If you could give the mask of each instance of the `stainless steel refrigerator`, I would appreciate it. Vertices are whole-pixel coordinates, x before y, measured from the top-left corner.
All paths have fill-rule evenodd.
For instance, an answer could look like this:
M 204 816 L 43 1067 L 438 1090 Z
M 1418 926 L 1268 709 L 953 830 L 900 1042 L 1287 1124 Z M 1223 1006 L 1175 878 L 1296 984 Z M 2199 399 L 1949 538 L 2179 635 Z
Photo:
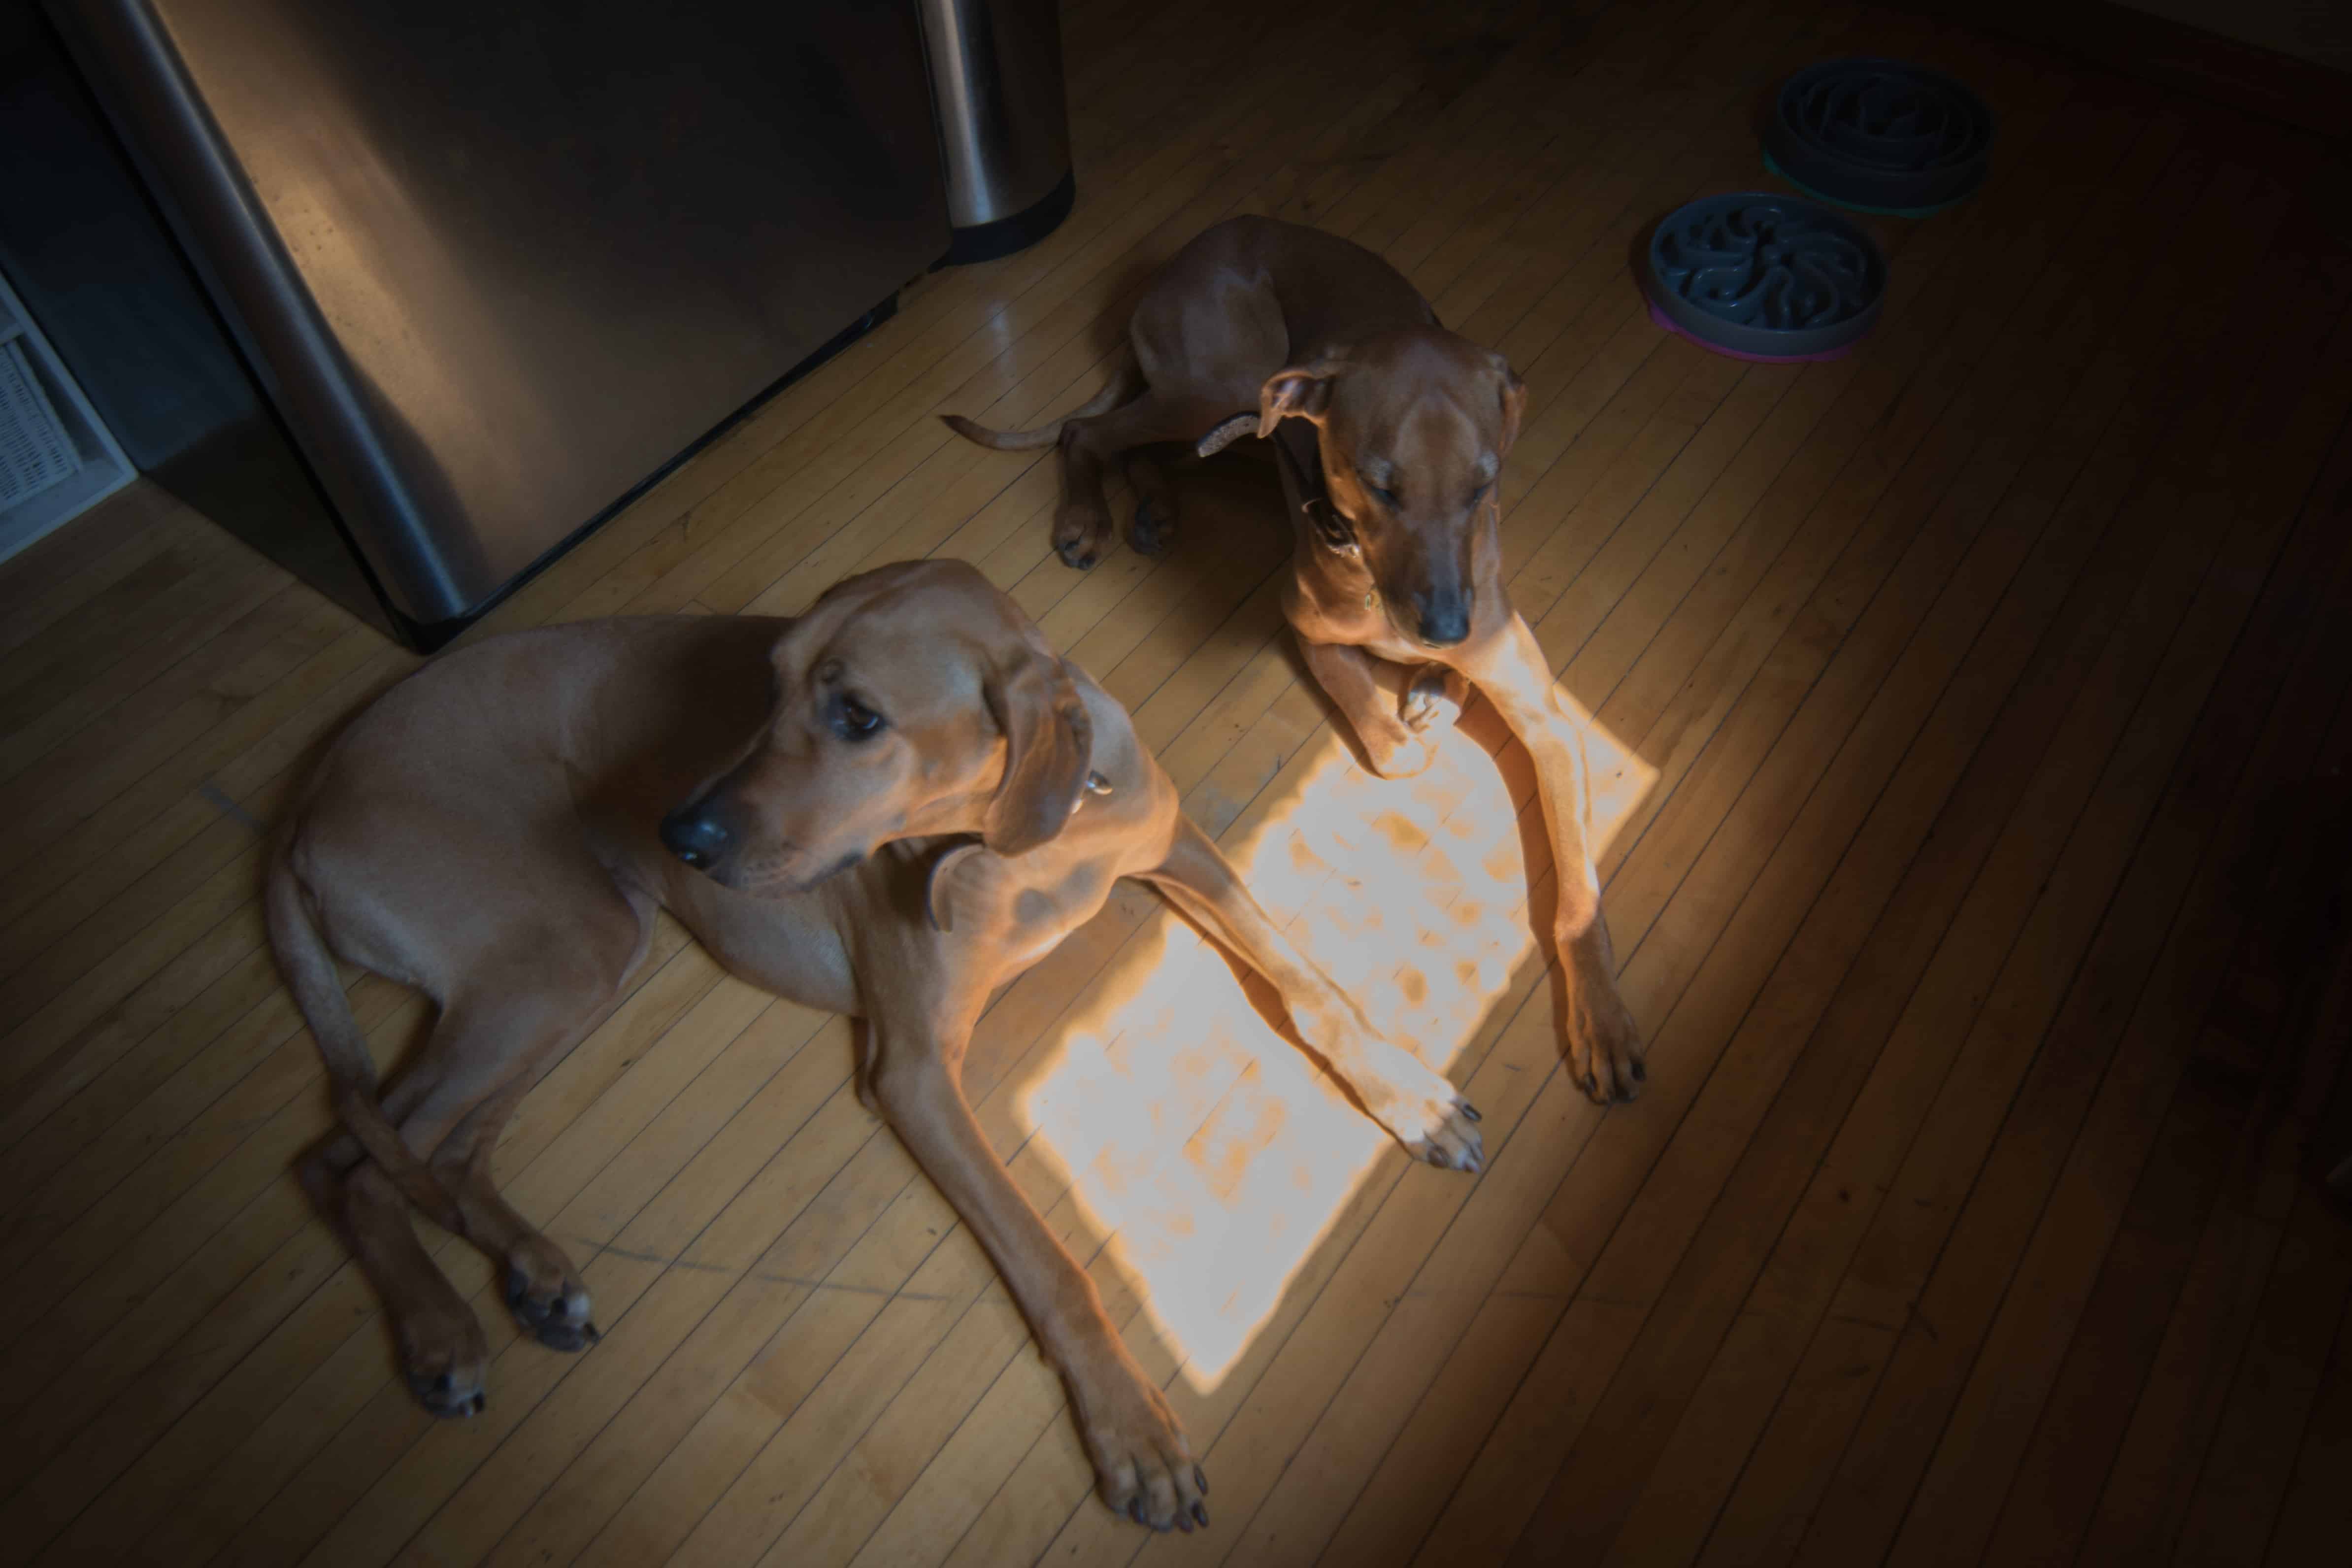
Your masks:
M 283 492 L 310 485 L 363 579 L 379 620 L 420 647 L 438 643 L 751 401 L 889 308 L 900 286 L 946 253 L 950 231 L 914 0 L 825 0 L 819 4 L 470 4 L 432 0 L 49 0 L 48 16 L 170 235 L 189 277 L 179 287 L 224 342 L 206 374 L 249 376 L 253 394 L 232 477 L 273 430 L 299 461 L 247 509 L 216 484 L 205 510 L 318 581 L 318 520 L 300 541 Z M 77 369 L 99 402 L 152 399 L 169 370 L 140 346 L 201 335 L 184 300 L 167 331 L 132 318 L 68 330 L 116 370 Z M 74 250 L 105 227 L 42 226 L 34 291 L 70 316 Z M 171 435 L 218 458 L 223 433 L 193 429 Z

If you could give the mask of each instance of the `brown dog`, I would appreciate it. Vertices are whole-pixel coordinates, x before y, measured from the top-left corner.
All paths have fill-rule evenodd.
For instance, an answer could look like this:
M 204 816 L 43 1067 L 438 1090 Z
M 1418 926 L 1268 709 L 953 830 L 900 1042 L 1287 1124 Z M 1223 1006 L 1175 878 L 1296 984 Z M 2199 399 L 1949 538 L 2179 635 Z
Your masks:
M 433 663 L 385 695 L 332 745 L 287 824 L 267 888 L 271 939 L 329 1067 L 348 1132 L 304 1163 L 305 1184 L 345 1234 L 388 1310 L 405 1377 L 429 1409 L 457 1416 L 480 1410 L 488 1347 L 479 1324 L 413 1236 L 403 1194 L 504 1266 L 513 1312 L 545 1344 L 573 1351 L 594 1340 L 587 1297 L 564 1253 L 503 1202 L 488 1168 L 500 1131 L 523 1092 L 610 1012 L 665 906 L 740 976 L 800 1003 L 866 1019 L 858 1083 L 990 1254 L 1068 1387 L 1105 1500 L 1159 1529 L 1206 1521 L 1202 1482 L 1179 1425 L 1104 1317 L 1095 1289 L 1008 1176 L 965 1106 L 959 1068 L 971 1030 L 988 998 L 1099 910 L 1117 877 L 1145 879 L 1275 984 L 1297 1027 L 1382 1124 L 1433 1164 L 1481 1168 L 1477 1117 L 1444 1079 L 1391 1043 L 1272 925 L 1213 844 L 1181 813 L 1175 790 L 1113 699 L 1054 653 L 1012 601 L 960 562 L 889 566 L 836 584 L 800 620 L 681 617 L 593 622 L 499 637 Z M 373 1067 L 329 952 L 429 994 L 440 1014 L 422 1053 L 378 1105 Z
M 1122 456 L 1139 500 L 1129 542 L 1147 555 L 1164 551 L 1176 513 L 1165 479 L 1138 446 L 1196 440 L 1202 456 L 1253 430 L 1276 447 L 1297 536 L 1284 605 L 1309 669 L 1355 731 L 1371 766 L 1385 776 L 1406 776 L 1428 766 L 1433 730 L 1456 716 L 1472 683 L 1485 693 L 1531 755 L 1559 880 L 1554 942 L 1570 973 L 1566 1034 L 1571 1072 L 1596 1100 L 1632 1100 L 1646 1074 L 1640 1037 L 1622 1000 L 1587 838 L 1591 805 L 1582 733 L 1556 698 L 1547 659 L 1503 588 L 1497 495 L 1501 467 L 1522 422 L 1526 389 L 1503 357 L 1444 330 L 1413 286 L 1370 250 L 1310 228 L 1251 216 L 1216 225 L 1182 247 L 1157 277 L 1136 310 L 1118 371 L 1087 405 L 1042 429 L 1007 435 L 947 416 L 958 434 L 1000 450 L 1060 446 L 1063 488 L 1054 542 L 1067 564 L 1091 566 L 1110 534 L 1101 474 L 1107 460 Z M 1381 659 L 1408 667 L 1402 700 L 1390 695 L 1375 674 Z

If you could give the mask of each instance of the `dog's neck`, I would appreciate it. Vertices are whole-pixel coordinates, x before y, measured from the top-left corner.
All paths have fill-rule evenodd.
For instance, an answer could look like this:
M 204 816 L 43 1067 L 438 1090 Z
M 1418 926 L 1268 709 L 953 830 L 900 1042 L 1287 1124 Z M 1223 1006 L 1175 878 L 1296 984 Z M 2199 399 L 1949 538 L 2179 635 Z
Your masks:
M 1270 440 L 1280 464 L 1295 485 L 1309 536 L 1327 555 L 1360 563 L 1361 551 L 1353 522 L 1332 501 L 1320 451 L 1319 434 L 1308 420 L 1296 419 L 1265 430 L 1259 415 L 1244 411 L 1221 421 L 1195 443 L 1196 453 L 1204 459 L 1245 436 L 1255 435 Z
M 1270 438 L 1279 459 L 1297 489 L 1308 534 L 1324 552 L 1346 562 L 1360 563 L 1361 552 L 1354 523 L 1334 504 L 1321 458 L 1319 437 L 1311 422 L 1292 419 L 1276 427 Z
M 1334 504 L 1321 455 L 1319 431 L 1307 419 L 1287 420 L 1270 432 L 1262 428 L 1260 415 L 1244 412 L 1222 421 L 1196 442 L 1196 453 L 1205 458 L 1248 434 L 1268 439 L 1295 489 L 1312 552 L 1297 560 L 1302 577 L 1318 577 L 1337 597 L 1351 604 L 1360 594 L 1363 611 L 1377 610 L 1381 600 L 1352 521 Z

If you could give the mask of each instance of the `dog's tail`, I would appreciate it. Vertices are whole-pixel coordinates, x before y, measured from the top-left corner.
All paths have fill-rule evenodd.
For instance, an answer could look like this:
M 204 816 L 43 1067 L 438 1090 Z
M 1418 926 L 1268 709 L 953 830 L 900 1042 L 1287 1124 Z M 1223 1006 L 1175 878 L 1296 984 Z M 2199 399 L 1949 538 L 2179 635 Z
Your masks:
M 961 416 L 940 415 L 941 421 L 956 434 L 977 444 L 997 450 L 1033 450 L 1057 445 L 1066 426 L 1076 420 L 1100 416 L 1129 399 L 1143 387 L 1140 369 L 1131 344 L 1122 346 L 1109 379 L 1097 394 L 1084 405 L 1044 426 L 1019 432 L 994 431 Z
M 328 1072 L 331 1102 L 342 1124 L 414 1205 L 446 1229 L 459 1230 L 461 1217 L 445 1188 L 392 1126 L 378 1100 L 376 1069 L 364 1036 L 353 1015 L 293 863 L 294 826 L 290 823 L 280 833 L 269 863 L 265 897 L 267 926 L 285 982 L 315 1037 Z

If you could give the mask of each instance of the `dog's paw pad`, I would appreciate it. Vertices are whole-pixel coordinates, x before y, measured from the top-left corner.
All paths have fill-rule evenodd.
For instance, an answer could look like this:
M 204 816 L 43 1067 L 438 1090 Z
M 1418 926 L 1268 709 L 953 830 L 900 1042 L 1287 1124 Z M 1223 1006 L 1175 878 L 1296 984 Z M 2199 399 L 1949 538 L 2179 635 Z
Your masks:
M 1638 1098 L 1648 1077 L 1643 1043 L 1630 1016 L 1620 1003 L 1602 1019 L 1572 1013 L 1568 1026 L 1568 1054 L 1570 1077 L 1595 1103 L 1605 1106 L 1630 1102 Z
M 1426 1103 L 1422 1111 L 1422 1129 L 1417 1135 L 1406 1139 L 1407 1145 L 1421 1159 L 1436 1167 L 1475 1174 L 1484 1172 L 1485 1157 L 1483 1136 L 1476 1124 L 1482 1120 L 1475 1108 L 1456 1097 Z
M 1163 1533 L 1172 1531 L 1192 1531 L 1208 1524 L 1207 1478 L 1192 1457 L 1181 1429 L 1160 1391 L 1139 1382 L 1119 1402 L 1123 1410 L 1087 1431 L 1087 1445 L 1104 1502 L 1136 1523 Z
M 1405 690 L 1399 714 L 1406 728 L 1417 735 L 1432 738 L 1456 725 L 1467 694 L 1464 679 L 1441 666 L 1427 666 Z

